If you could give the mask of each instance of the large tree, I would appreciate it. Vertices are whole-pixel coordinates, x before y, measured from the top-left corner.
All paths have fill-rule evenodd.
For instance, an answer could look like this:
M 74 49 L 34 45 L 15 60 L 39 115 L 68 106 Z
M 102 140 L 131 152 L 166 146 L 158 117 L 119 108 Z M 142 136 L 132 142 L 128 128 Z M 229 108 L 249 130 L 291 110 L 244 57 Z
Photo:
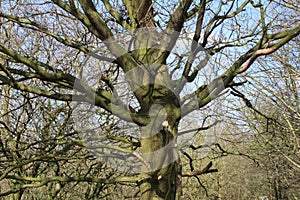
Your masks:
M 58 173 L 54 176 L 49 174 L 26 175 L 17 167 L 20 171 L 6 170 L 1 177 L 18 182 L 11 191 L 2 194 L 16 193 L 31 187 L 39 187 L 50 182 L 95 182 L 99 184 L 107 184 L 128 182 L 139 185 L 139 199 L 174 199 L 180 195 L 181 177 L 189 177 L 217 171 L 211 168 L 211 163 L 202 169 L 193 169 L 189 172 L 181 172 L 180 151 L 189 158 L 191 163 L 196 159 L 178 147 L 176 140 L 182 135 L 193 130 L 197 133 L 218 123 L 218 117 L 208 125 L 205 116 L 198 128 L 179 132 L 180 124 L 191 113 L 208 107 L 211 102 L 222 95 L 228 88 L 237 87 L 244 83 L 234 81 L 248 70 L 258 57 L 273 53 L 299 35 L 300 27 L 297 23 L 296 2 L 258 1 L 221 1 L 217 2 L 208 0 L 195 1 L 189 0 L 176 1 L 126 0 L 119 1 L 99 0 L 62 0 L 42 1 L 21 0 L 17 1 L 1 1 L 0 80 L 7 98 L 9 88 L 13 91 L 22 91 L 23 98 L 28 101 L 37 96 L 57 101 L 49 101 L 48 108 L 58 109 L 65 102 L 78 102 L 69 110 L 76 109 L 74 116 L 75 130 L 85 135 L 83 140 L 73 140 L 72 147 L 85 146 L 100 158 L 104 148 L 113 149 L 108 157 L 115 160 L 117 156 L 134 160 L 133 170 L 130 176 L 98 178 L 84 175 L 75 177 Z M 55 158 L 33 156 L 24 163 L 22 155 L 18 155 L 19 150 L 10 149 L 17 154 L 11 158 L 7 153 L 3 156 L 6 160 L 14 160 L 25 168 L 36 162 Z M 58 138 L 67 136 L 58 131 L 48 131 L 48 139 L 42 138 L 45 142 L 52 137 Z M 69 116 L 68 112 L 61 116 L 57 113 L 52 116 L 54 121 L 60 121 Z M 100 118 L 90 117 L 88 105 L 95 105 L 93 112 Z M 9 118 L 0 122 L 9 133 Z M 190 146 L 192 150 L 197 150 L 199 140 L 195 140 L 195 144 Z M 59 153 L 68 152 L 70 146 L 65 146 Z M 100 132 L 108 129 L 115 134 Z M 3 143 L 2 148 L 6 150 L 10 147 Z M 19 146 L 13 142 L 14 149 Z M 77 158 L 87 159 L 85 155 Z M 86 58 L 91 56 L 95 61 Z M 58 126 L 66 127 L 63 123 Z M 20 142 L 20 135 L 16 141 Z M 76 150 L 71 155 L 75 156 Z

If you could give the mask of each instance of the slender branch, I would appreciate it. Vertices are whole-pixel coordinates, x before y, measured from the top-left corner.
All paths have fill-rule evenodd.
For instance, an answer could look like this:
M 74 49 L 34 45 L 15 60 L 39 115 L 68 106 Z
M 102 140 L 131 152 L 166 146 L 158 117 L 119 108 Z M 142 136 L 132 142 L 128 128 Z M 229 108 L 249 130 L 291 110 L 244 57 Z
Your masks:
M 31 177 L 23 176 L 9 175 L 5 177 L 8 179 L 10 179 L 22 181 L 41 182 L 44 185 L 50 182 L 56 182 L 54 181 L 65 182 L 84 182 L 101 183 L 108 184 L 123 183 L 125 182 L 130 183 L 134 183 L 138 181 L 139 179 L 140 178 L 131 176 L 125 177 L 126 176 L 121 177 L 118 177 L 110 179 L 104 178 L 99 178 L 79 177 L 62 177 L 58 176 L 48 177 Z
M 210 173 L 218 172 L 218 169 L 211 169 L 212 165 L 212 161 L 210 161 L 206 167 L 205 167 L 201 170 L 196 170 L 192 172 L 183 174 L 182 177 L 190 177 L 197 176 Z

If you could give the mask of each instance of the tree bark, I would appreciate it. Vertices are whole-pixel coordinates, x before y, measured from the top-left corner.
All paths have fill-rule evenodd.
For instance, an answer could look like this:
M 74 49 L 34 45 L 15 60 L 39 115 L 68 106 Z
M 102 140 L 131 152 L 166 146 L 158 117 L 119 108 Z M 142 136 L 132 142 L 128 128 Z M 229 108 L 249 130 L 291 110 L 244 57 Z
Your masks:
M 180 183 L 178 177 L 180 166 L 178 159 L 178 154 L 177 150 L 174 145 L 169 143 L 167 147 L 165 146 L 161 146 L 161 149 L 157 149 L 159 143 L 165 139 L 160 137 L 168 136 L 164 133 L 159 134 L 152 137 L 142 140 L 142 150 L 145 151 L 151 149 L 152 154 L 152 158 L 148 158 L 148 161 L 150 161 L 150 171 L 145 173 L 141 174 L 141 181 L 139 182 L 140 192 L 141 194 L 140 199 L 143 200 L 153 199 L 157 200 L 161 199 L 168 200 L 174 200 L 176 197 L 177 187 Z M 175 143 L 172 140 L 171 143 Z M 161 151 L 159 150 L 164 149 Z
M 177 189 L 176 185 L 177 181 L 177 162 L 174 162 L 159 171 L 160 176 L 156 176 L 154 173 L 152 177 L 150 177 L 146 178 L 147 176 L 146 177 L 145 175 L 145 179 L 141 180 L 139 184 L 141 195 L 140 199 L 143 200 L 163 200 L 161 199 L 168 200 L 174 200 L 176 197 Z
M 146 161 L 149 165 L 147 170 L 141 176 L 141 180 L 139 183 L 140 191 L 141 195 L 140 199 L 145 200 L 151 199 L 155 199 L 174 200 L 178 191 L 177 190 L 178 185 L 180 185 L 180 179 L 178 178 L 180 175 L 180 166 L 178 152 L 176 146 L 176 137 L 178 128 L 178 124 L 179 118 L 173 113 L 173 120 L 160 121 L 158 125 L 162 124 L 162 128 L 157 134 L 151 135 L 152 129 L 143 131 L 144 137 L 141 141 L 142 154 L 147 154 Z M 151 127 L 157 125 L 156 119 L 152 119 L 152 122 Z M 167 108 L 167 118 L 170 117 L 170 113 Z

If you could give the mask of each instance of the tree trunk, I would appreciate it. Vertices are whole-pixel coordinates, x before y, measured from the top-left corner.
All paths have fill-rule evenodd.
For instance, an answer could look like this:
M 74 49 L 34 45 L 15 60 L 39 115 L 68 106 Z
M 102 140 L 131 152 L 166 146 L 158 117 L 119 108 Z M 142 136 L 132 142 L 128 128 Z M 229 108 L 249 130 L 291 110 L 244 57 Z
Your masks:
M 177 183 L 178 166 L 177 168 L 178 163 L 176 161 L 165 167 L 158 172 L 159 175 L 155 174 L 155 171 L 150 177 L 149 174 L 144 174 L 144 179 L 140 181 L 139 185 L 140 189 L 141 196 L 140 199 L 143 200 L 175 200 L 177 191 L 177 187 L 178 181 Z
M 180 184 L 180 166 L 178 152 L 175 144 L 176 138 L 173 136 L 177 134 L 178 127 L 178 123 L 174 123 L 165 121 L 159 120 L 161 122 L 156 123 L 157 118 L 152 120 L 152 124 L 143 133 L 146 134 L 141 141 L 142 153 L 145 155 L 150 155 L 145 157 L 146 162 L 149 164 L 146 170 L 142 170 L 146 172 L 141 175 L 141 180 L 139 183 L 140 191 L 141 195 L 140 199 L 145 200 L 156 200 L 160 199 L 169 200 L 173 200 L 176 198 L 177 188 Z M 152 136 L 151 133 L 153 127 L 162 124 L 163 128 L 157 133 Z

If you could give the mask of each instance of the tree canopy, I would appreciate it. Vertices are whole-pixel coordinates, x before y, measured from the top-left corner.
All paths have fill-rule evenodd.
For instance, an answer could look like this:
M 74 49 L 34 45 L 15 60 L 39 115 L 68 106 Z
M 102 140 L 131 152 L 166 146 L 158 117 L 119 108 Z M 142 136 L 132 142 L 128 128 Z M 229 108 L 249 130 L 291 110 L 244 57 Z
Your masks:
M 210 160 L 195 167 L 198 155 L 193 152 L 213 146 L 225 155 L 225 151 L 215 139 L 214 133 L 222 131 L 220 124 L 239 121 L 229 117 L 230 112 L 246 120 L 250 128 L 252 118 L 244 111 L 240 116 L 236 104 L 239 98 L 243 106 L 252 109 L 257 115 L 255 121 L 268 123 L 279 114 L 265 112 L 250 102 L 258 97 L 251 95 L 251 91 L 258 91 L 270 101 L 275 101 L 277 107 L 295 118 L 273 123 L 277 138 L 279 124 L 288 124 L 288 134 L 293 136 L 294 155 L 299 151 L 299 128 L 295 122 L 300 113 L 294 109 L 299 103 L 298 83 L 293 73 L 299 74 L 296 61 L 289 57 L 299 57 L 299 1 L 279 1 L 225 0 L 219 1 L 203 0 L 159 1 L 143 0 L 139 1 L 129 0 L 19 0 L 15 1 L 5 0 L 0 3 L 0 56 L 1 116 L 1 183 L 1 197 L 14 194 L 14 198 L 20 199 L 32 188 L 38 189 L 51 184 L 48 194 L 52 197 L 71 198 L 73 193 L 61 193 L 75 187 L 80 199 L 117 198 L 112 186 L 121 188 L 119 196 L 129 197 L 128 186 L 135 188 L 131 198 L 150 199 L 174 199 L 183 195 L 182 179 L 194 177 L 199 181 L 199 175 L 217 172 Z M 281 79 L 276 87 L 268 84 L 267 78 L 259 82 L 257 77 L 266 76 L 265 66 L 269 64 L 270 76 L 278 74 L 276 69 L 281 69 L 290 77 Z M 277 147 L 278 139 L 275 144 L 263 137 L 270 147 L 275 148 L 296 168 L 300 166 L 288 152 Z M 287 94 L 280 94 L 269 90 L 281 88 L 283 84 Z M 279 99 L 290 95 L 297 103 L 292 102 Z M 282 48 L 289 49 L 290 53 L 281 52 Z M 211 130 L 212 136 L 205 132 Z M 86 194 L 79 194 L 83 189 Z

